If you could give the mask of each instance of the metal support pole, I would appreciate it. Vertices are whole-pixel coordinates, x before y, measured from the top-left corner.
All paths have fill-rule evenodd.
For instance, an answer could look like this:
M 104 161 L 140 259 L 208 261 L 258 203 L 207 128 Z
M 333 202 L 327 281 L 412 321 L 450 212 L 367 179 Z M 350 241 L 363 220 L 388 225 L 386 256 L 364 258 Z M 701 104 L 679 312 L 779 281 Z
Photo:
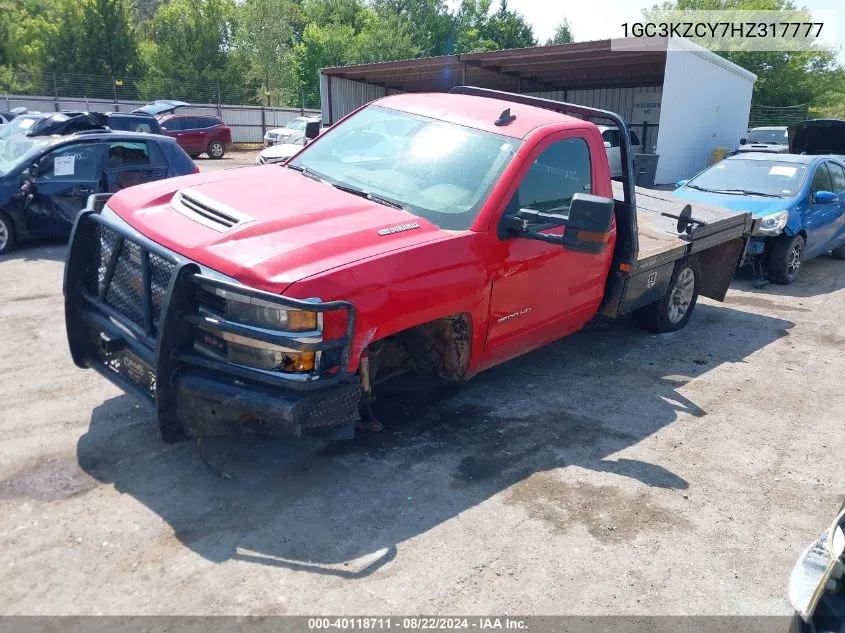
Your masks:
M 332 75 L 327 75 L 327 94 L 328 116 L 328 120 L 327 125 L 331 126 L 334 122 L 332 112 L 333 112 L 332 93 Z M 325 114 L 322 115 L 325 121 Z
M 117 105 L 118 101 L 117 88 L 117 82 L 116 78 L 112 75 L 112 83 L 113 91 L 114 103 L 116 111 L 117 111 L 118 107 Z
M 57 81 L 55 71 L 52 74 L 53 79 L 54 97 L 54 108 L 56 112 L 60 111 L 58 96 Z

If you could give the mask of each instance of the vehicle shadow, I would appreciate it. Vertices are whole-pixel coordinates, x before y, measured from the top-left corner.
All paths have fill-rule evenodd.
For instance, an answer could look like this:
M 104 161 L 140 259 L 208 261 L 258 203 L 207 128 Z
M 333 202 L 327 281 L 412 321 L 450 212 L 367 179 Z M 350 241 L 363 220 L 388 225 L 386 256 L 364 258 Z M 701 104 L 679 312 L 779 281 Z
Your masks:
M 778 296 L 801 297 L 810 297 L 829 294 L 845 288 L 845 261 L 837 260 L 829 255 L 823 255 L 810 260 L 802 262 L 796 280 L 790 285 L 770 283 L 757 287 L 753 282 L 754 278 L 750 266 L 744 266 L 736 271 L 732 287 L 754 293 Z
M 29 261 L 42 261 L 47 260 L 64 262 L 66 258 L 67 248 L 67 244 L 66 240 L 39 240 L 21 244 L 14 247 L 6 254 L 0 255 L 0 262 L 16 260 Z
M 161 443 L 150 419 L 128 396 L 115 397 L 94 409 L 89 430 L 79 439 L 77 453 L 80 466 L 92 476 L 135 498 L 164 519 L 184 545 L 211 561 L 240 560 L 351 579 L 367 576 L 397 557 L 399 544 L 427 531 L 498 494 L 554 469 L 576 467 L 633 479 L 648 487 L 683 490 L 690 484 L 660 464 L 612 457 L 686 415 L 706 421 L 707 411 L 683 395 L 683 385 L 722 363 L 736 363 L 786 334 L 792 322 L 701 303 L 686 331 L 658 337 L 640 331 L 625 321 L 597 320 L 582 332 L 489 371 L 464 384 L 454 385 L 409 376 L 384 387 L 374 405 L 386 431 L 336 443 L 306 440 L 231 437 L 169 445 Z M 554 523 L 560 531 L 582 520 L 597 538 L 607 538 L 607 520 L 625 523 L 640 509 L 610 502 L 597 505 L 596 495 L 616 495 L 611 486 L 573 485 L 551 477 L 544 492 L 543 509 L 532 515 Z

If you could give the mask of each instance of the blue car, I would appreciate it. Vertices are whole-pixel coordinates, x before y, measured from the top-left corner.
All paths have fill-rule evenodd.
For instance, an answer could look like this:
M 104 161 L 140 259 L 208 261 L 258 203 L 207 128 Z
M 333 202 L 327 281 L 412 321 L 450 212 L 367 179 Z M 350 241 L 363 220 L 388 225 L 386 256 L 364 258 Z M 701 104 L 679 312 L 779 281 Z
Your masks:
M 69 235 L 77 214 L 84 207 L 90 194 L 112 192 L 149 181 L 194 173 L 196 168 L 193 162 L 172 138 L 155 134 L 110 131 L 103 115 L 60 113 L 35 121 L 28 132 L 0 139 L 0 255 L 19 243 L 36 238 L 61 238 Z
M 729 157 L 705 170 L 690 180 L 679 182 L 673 196 L 733 210 L 745 210 L 762 219 L 758 235 L 749 244 L 747 257 L 756 257 L 767 265 L 769 280 L 786 285 L 794 281 L 802 262 L 828 252 L 838 259 L 845 259 L 845 156 L 829 155 L 755 153 L 749 152 Z

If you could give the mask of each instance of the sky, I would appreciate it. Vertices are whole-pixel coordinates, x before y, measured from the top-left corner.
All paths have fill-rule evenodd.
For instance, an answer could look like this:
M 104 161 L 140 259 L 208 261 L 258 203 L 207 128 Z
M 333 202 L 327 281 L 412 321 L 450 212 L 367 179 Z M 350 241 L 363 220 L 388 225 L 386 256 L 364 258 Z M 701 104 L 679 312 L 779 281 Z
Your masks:
M 623 36 L 621 24 L 637 22 L 641 17 L 641 10 L 658 3 L 657 0 L 642 3 L 635 0 L 578 0 L 572 1 L 562 0 L 508 0 L 508 7 L 521 13 L 532 26 L 536 37 L 542 43 L 552 36 L 558 23 L 566 16 L 569 20 L 576 41 L 583 41 Z M 833 39 L 839 47 L 839 60 L 845 65 L 845 2 L 841 0 L 799 0 L 795 3 L 810 10 L 835 12 L 837 22 L 832 25 L 826 23 L 824 29 L 831 27 Z

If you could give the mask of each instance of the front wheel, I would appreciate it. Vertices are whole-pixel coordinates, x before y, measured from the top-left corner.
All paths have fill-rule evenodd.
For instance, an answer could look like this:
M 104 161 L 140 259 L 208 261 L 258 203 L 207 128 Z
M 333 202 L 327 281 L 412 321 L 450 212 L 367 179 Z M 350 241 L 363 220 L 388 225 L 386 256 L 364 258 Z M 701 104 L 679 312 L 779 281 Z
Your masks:
M 689 320 L 697 302 L 701 275 L 699 263 L 694 257 L 679 261 L 676 265 L 666 292 L 661 299 L 633 311 L 632 316 L 636 325 L 656 333 L 663 333 L 676 331 L 682 329 Z
M 225 151 L 225 147 L 222 142 L 215 140 L 210 142 L 207 148 L 207 153 L 210 158 L 215 159 L 219 159 L 223 158 Z
M 10 218 L 4 213 L 0 211 L 0 254 L 5 254 L 12 248 L 15 242 L 15 231 L 14 226 Z
M 805 246 L 804 238 L 799 234 L 790 237 L 785 235 L 776 239 L 770 253 L 768 277 L 771 281 L 782 284 L 790 284 L 795 280 L 802 262 Z

